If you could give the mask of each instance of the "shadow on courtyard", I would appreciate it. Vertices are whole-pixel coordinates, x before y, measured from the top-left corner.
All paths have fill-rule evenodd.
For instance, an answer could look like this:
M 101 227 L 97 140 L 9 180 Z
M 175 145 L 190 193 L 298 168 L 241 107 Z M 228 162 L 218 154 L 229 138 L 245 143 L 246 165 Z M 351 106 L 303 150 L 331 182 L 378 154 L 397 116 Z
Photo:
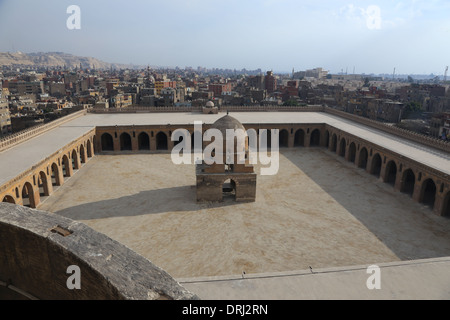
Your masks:
M 289 150 L 280 150 L 280 154 L 285 157 L 302 171 L 330 196 L 350 213 L 395 254 L 402 260 L 423 259 L 450 256 L 450 220 L 434 215 L 431 209 L 413 201 L 409 196 L 394 190 L 393 186 L 383 182 L 375 176 L 368 173 L 323 148 L 301 148 L 295 151 Z M 311 152 L 331 158 L 336 163 L 327 166 L 319 162 L 304 161 L 295 153 L 302 150 L 307 153 Z M 380 197 L 374 197 L 373 193 L 379 193 Z M 371 185 L 368 191 L 367 185 Z M 346 183 L 341 183 L 346 179 Z
M 219 208 L 231 206 L 236 206 L 240 205 L 230 198 L 224 197 L 224 201 L 215 203 L 208 202 L 196 203 L 196 190 L 195 186 L 179 186 L 181 187 L 165 188 L 142 191 L 136 194 L 117 198 L 87 203 L 54 212 L 60 215 L 75 220 L 91 220 L 115 217 L 129 217 L 170 212 L 175 212 L 198 211 L 204 209 L 215 208 Z

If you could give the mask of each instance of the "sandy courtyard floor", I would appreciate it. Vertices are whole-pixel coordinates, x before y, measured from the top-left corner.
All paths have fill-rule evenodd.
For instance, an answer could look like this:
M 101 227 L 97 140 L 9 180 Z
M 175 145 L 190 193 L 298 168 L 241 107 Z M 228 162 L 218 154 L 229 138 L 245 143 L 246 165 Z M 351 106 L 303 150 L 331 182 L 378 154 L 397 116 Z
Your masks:
M 314 268 L 357 265 L 446 256 L 450 256 L 450 219 L 435 216 L 429 208 L 412 201 L 409 196 L 395 191 L 392 186 L 381 182 L 361 169 L 322 148 L 304 148 L 295 150 L 281 150 L 280 169 L 276 176 L 257 176 L 257 202 L 238 204 L 228 200 L 218 204 L 197 204 L 195 200 L 195 171 L 193 165 L 173 165 L 169 154 L 148 154 L 95 156 L 40 205 L 39 209 L 53 212 L 80 221 L 122 243 L 144 256 L 176 278 L 242 274 L 287 271 Z

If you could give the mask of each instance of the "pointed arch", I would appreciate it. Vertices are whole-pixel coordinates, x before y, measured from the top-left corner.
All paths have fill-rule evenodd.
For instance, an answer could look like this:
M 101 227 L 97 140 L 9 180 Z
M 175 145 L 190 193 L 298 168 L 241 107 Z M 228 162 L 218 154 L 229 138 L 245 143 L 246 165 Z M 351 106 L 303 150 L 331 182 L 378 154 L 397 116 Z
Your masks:
M 87 163 L 86 162 L 86 154 L 85 149 L 83 145 L 84 144 L 81 144 L 79 149 L 80 151 L 80 160 L 81 164 Z
M 74 170 L 78 170 L 80 168 L 80 164 L 77 151 L 75 150 L 77 149 L 73 149 L 71 154 L 72 162 L 72 169 Z
M 159 150 L 168 150 L 168 139 L 166 133 L 165 133 L 161 131 L 156 134 L 156 149 Z
M 25 182 L 24 186 L 22 188 L 22 195 L 21 193 L 22 198 L 22 202 L 23 206 L 34 208 L 36 207 L 36 201 L 32 184 L 29 182 Z
M 288 131 L 285 129 L 281 129 L 279 133 L 279 147 L 288 147 L 289 135 Z
M 328 148 L 329 148 L 330 142 L 330 134 L 328 130 L 326 130 L 325 133 L 325 147 Z
M 331 150 L 332 152 L 336 152 L 337 150 L 337 135 L 335 134 L 333 134 L 331 138 Z
M 131 135 L 125 132 L 121 134 L 119 138 L 120 142 L 120 150 L 123 151 L 131 151 L 132 149 Z
M 72 171 L 71 169 L 72 167 L 70 163 L 69 159 L 67 155 L 64 155 L 62 158 L 62 166 L 63 176 L 66 177 L 70 177 L 72 175 Z
M 420 194 L 419 201 L 420 202 L 432 208 L 434 208 L 435 201 L 437 188 L 435 182 L 430 177 L 423 182 Z
M 86 145 L 87 153 L 87 157 L 90 158 L 94 155 L 93 154 L 92 145 L 90 140 L 87 140 Z
M 305 146 L 305 131 L 302 129 L 298 129 L 295 133 L 294 142 L 294 146 L 297 147 L 301 147 Z
M 51 168 L 51 177 L 52 185 L 55 186 L 61 186 L 62 184 L 62 180 L 60 175 L 60 171 L 58 166 L 56 163 L 52 163 Z
M 310 141 L 310 146 L 320 146 L 321 139 L 320 134 L 320 130 L 318 129 L 314 129 L 311 134 Z
M 443 207 L 442 216 L 449 218 L 450 218 L 450 192 L 449 190 L 444 198 L 444 203 Z
M 39 174 L 38 178 L 38 182 L 39 192 L 41 197 L 50 195 L 50 189 L 49 184 L 50 182 L 45 173 L 46 172 L 40 171 Z
M 348 153 L 348 160 L 351 162 L 355 163 L 356 157 L 356 144 L 353 142 L 351 142 L 349 146 Z
M 113 137 L 108 133 L 103 133 L 101 137 L 101 145 L 102 151 L 114 151 L 114 146 Z
M 344 157 L 345 157 L 346 153 L 346 140 L 345 138 L 341 138 L 340 142 L 339 155 L 339 156 Z
M 395 162 L 396 161 L 391 160 L 387 163 L 386 167 L 385 178 L 385 182 L 391 184 L 391 185 L 395 185 L 395 183 L 397 176 L 397 166 Z
M 372 158 L 371 168 L 370 169 L 370 173 L 375 176 L 380 177 L 382 162 L 382 160 L 380 154 L 376 153 Z
M 404 193 L 408 194 L 412 197 L 414 192 L 416 177 L 412 169 L 406 169 L 403 173 L 401 182 L 400 191 Z
M 138 149 L 141 150 L 150 150 L 150 140 L 149 135 L 145 132 L 141 132 L 138 136 Z
M 232 179 L 228 179 L 224 181 L 222 185 L 222 194 L 223 200 L 227 198 L 232 198 L 234 201 L 236 198 L 236 182 Z
M 2 201 L 3 202 L 14 204 L 16 204 L 14 199 L 15 198 L 10 195 L 5 195 Z

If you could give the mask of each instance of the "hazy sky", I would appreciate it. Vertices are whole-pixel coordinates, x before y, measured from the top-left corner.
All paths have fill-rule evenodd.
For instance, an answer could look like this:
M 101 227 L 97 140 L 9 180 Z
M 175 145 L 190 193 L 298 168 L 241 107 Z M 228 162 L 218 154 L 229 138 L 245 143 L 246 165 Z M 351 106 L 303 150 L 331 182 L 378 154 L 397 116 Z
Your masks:
M 261 69 L 279 71 L 303 70 L 316 67 L 322 67 L 334 73 L 344 71 L 360 73 L 392 73 L 395 66 L 397 74 L 443 74 L 446 66 L 450 64 L 450 0 L 385 0 L 381 1 L 345 0 L 221 0 L 88 0 L 0 0 L 0 51 L 44 52 L 59 51 L 84 56 L 91 56 L 110 62 L 165 66 L 178 66 Z M 70 15 L 66 12 L 68 5 L 78 5 L 81 10 L 81 30 L 69 30 L 65 24 Z

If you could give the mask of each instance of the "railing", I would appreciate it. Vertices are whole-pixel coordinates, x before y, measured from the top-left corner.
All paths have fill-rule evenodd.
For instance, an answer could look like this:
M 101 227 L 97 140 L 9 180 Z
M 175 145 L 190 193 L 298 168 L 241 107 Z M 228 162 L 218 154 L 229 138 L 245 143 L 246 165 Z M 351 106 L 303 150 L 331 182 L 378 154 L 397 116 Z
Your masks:
M 375 128 L 394 135 L 416 142 L 426 145 L 445 152 L 450 152 L 450 142 L 428 136 L 404 129 L 389 125 L 367 118 L 334 109 L 327 107 L 323 110 L 327 113 L 333 114 L 370 127 Z
M 36 136 L 48 131 L 65 123 L 86 114 L 86 110 L 80 110 L 56 120 L 50 122 L 46 124 L 41 124 L 25 130 L 19 132 L 0 139 L 0 152 L 4 151 L 28 139 Z
M 160 113 L 169 112 L 201 112 L 203 108 L 199 107 L 128 107 L 126 108 L 94 108 L 88 109 L 89 114 L 90 113 L 102 114 L 107 113 L 155 113 L 162 112 Z
M 202 107 L 128 107 L 126 108 L 94 108 L 88 109 L 89 114 L 90 113 L 142 113 L 146 112 L 150 113 L 179 112 L 202 112 Z M 219 108 L 220 111 L 245 112 L 287 111 L 298 112 L 320 112 L 324 111 L 324 107 L 316 105 L 304 106 L 280 106 L 272 105 L 270 106 L 223 106 Z

